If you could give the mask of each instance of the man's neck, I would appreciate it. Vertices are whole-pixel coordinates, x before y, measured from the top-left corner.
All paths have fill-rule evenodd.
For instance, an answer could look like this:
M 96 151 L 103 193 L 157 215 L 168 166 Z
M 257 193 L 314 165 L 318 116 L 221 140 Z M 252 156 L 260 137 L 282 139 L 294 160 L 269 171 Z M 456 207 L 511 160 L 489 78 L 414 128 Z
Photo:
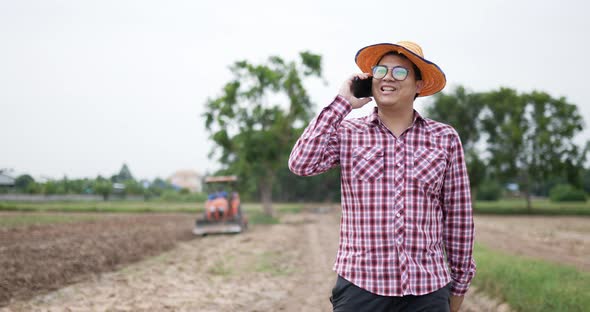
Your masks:
M 388 108 L 382 109 L 380 106 L 378 109 L 378 114 L 381 121 L 397 138 L 407 129 L 412 125 L 414 118 L 414 113 L 413 106 L 409 105 L 402 108 Z

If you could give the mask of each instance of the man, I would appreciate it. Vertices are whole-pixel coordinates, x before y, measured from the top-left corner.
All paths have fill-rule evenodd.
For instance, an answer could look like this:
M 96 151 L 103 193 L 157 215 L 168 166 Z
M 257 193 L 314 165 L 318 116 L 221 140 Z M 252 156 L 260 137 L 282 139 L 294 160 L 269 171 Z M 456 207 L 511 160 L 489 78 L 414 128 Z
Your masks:
M 446 83 L 445 75 L 437 65 L 425 59 L 419 45 L 404 40 L 395 44 L 378 44 L 365 47 L 358 51 L 355 60 L 362 72 L 351 77 L 343 84 L 338 95 L 308 126 L 293 148 L 289 161 L 290 171 L 302 176 L 316 175 L 336 166 L 341 167 L 342 208 L 339 247 L 334 267 L 339 276 L 330 298 L 335 311 L 458 311 L 476 269 L 472 254 L 474 230 L 469 183 L 462 146 L 457 132 L 450 126 L 423 117 L 412 108 L 416 97 L 432 95 L 443 89 Z M 372 98 L 356 98 L 351 90 L 354 79 L 372 79 L 372 95 L 377 105 L 372 114 L 362 118 L 344 120 L 348 113 L 369 103 Z

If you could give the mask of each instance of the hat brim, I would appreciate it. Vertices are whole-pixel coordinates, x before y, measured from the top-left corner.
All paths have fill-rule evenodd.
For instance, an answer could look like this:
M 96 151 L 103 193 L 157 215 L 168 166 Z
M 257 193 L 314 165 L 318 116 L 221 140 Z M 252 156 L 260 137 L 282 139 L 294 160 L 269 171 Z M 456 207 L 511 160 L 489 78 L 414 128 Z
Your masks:
M 370 73 L 372 69 L 383 56 L 390 52 L 395 52 L 403 54 L 406 57 L 419 68 L 424 85 L 421 91 L 418 95 L 420 97 L 434 94 L 442 90 L 446 84 L 446 77 L 444 73 L 436 64 L 425 59 L 402 46 L 389 43 L 382 43 L 378 44 L 372 45 L 363 48 L 358 51 L 355 57 L 355 61 L 363 73 Z

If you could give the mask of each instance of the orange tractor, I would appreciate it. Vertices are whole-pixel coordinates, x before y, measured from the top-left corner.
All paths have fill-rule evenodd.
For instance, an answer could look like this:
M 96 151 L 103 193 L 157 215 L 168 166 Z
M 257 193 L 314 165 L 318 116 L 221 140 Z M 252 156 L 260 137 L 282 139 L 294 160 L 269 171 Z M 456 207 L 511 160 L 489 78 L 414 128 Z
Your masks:
M 195 227 L 192 232 L 197 235 L 203 235 L 217 233 L 239 233 L 246 230 L 248 222 L 242 210 L 239 194 L 233 189 L 233 185 L 238 181 L 236 176 L 214 176 L 205 178 L 205 182 L 209 185 L 209 192 L 207 201 L 205 203 L 205 210 L 202 218 L 198 218 L 195 223 Z

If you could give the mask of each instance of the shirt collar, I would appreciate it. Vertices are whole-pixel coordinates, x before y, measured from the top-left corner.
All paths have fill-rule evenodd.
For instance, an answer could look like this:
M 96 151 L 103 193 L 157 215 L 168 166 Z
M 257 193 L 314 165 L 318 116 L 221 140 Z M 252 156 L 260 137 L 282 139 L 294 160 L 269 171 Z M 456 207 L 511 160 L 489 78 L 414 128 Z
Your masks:
M 366 121 L 369 126 L 376 126 L 382 123 L 378 115 L 378 107 L 374 107 L 374 109 L 372 113 L 366 117 Z M 414 119 L 412 123 L 412 127 L 418 121 L 424 121 L 424 119 L 414 108 Z

